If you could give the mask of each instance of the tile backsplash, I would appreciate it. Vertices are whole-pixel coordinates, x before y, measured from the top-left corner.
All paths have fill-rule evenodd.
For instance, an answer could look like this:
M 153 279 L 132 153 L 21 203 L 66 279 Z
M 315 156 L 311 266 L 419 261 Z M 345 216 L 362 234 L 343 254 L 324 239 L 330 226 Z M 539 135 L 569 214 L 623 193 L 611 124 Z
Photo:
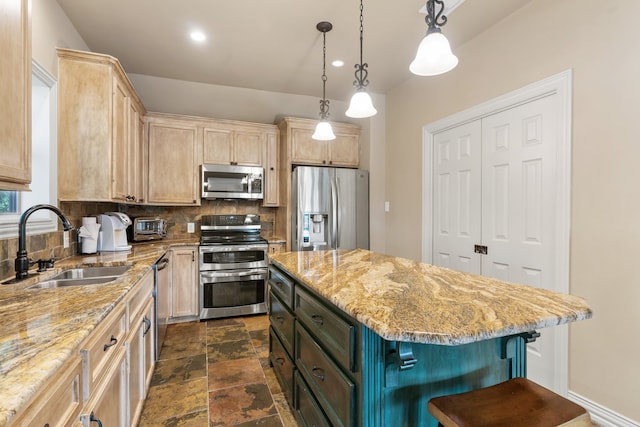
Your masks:
M 195 234 L 199 236 L 202 215 L 219 214 L 257 214 L 261 216 L 262 234 L 266 239 L 274 236 L 275 217 L 277 209 L 261 207 L 259 202 L 239 200 L 216 200 L 208 201 L 202 200 L 202 206 L 186 206 L 182 207 L 168 206 L 139 206 L 111 203 L 85 202 L 61 202 L 59 207 L 77 229 L 82 225 L 82 217 L 93 216 L 106 212 L 115 211 L 123 212 L 132 217 L 139 216 L 159 216 L 165 219 L 168 225 L 167 234 L 167 239 L 193 238 L 194 234 L 187 233 L 187 223 L 195 223 Z M 61 227 L 55 232 L 29 235 L 29 228 L 27 223 L 27 240 L 26 245 L 29 256 L 33 260 L 53 258 L 60 259 L 78 254 L 77 233 L 74 229 L 70 234 L 70 247 L 65 249 L 63 245 L 63 232 Z M 10 278 L 15 274 L 14 263 L 18 246 L 18 237 L 6 239 L 0 239 L 0 281 Z

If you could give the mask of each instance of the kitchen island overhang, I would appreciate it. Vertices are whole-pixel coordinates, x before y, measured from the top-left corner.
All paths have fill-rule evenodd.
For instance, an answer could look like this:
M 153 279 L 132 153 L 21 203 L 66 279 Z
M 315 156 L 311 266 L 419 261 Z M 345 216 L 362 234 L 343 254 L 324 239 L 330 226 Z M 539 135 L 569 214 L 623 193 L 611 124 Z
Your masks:
M 333 425 L 437 425 L 426 409 L 428 399 L 435 396 L 465 391 L 494 384 L 516 376 L 526 376 L 526 344 L 538 336 L 536 330 L 590 318 L 593 312 L 582 298 L 455 271 L 405 259 L 357 249 L 349 250 L 278 253 L 271 257 L 272 268 L 291 279 L 294 297 L 291 301 L 291 315 L 296 319 L 291 358 L 295 380 L 291 381 L 296 399 L 290 399 L 301 417 L 297 401 L 302 389 L 310 391 L 310 398 Z M 350 369 L 332 354 L 331 342 L 314 329 L 317 325 L 305 302 L 307 294 L 314 296 L 319 304 L 352 327 L 355 369 Z M 316 378 L 314 354 L 304 349 L 310 339 L 329 364 L 338 366 L 339 373 L 350 386 L 353 410 L 335 411 L 329 392 L 323 392 L 323 382 Z M 272 319 L 273 341 L 282 336 Z

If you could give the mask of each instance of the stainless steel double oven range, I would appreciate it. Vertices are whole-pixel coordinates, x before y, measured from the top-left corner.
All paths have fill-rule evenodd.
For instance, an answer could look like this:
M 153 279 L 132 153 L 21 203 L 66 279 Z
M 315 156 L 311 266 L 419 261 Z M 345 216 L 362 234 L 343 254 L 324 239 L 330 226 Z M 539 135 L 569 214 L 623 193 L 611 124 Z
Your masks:
M 268 268 L 268 260 L 267 256 L 268 242 L 260 236 L 261 225 L 259 215 L 207 215 L 202 217 L 201 236 L 199 254 L 199 280 L 200 320 L 250 314 L 267 313 L 266 297 Z

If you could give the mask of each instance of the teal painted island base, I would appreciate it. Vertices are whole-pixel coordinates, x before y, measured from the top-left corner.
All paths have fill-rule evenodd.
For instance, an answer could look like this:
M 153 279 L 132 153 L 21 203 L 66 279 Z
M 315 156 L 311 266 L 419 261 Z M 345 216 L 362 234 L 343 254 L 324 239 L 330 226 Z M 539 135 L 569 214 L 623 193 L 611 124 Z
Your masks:
M 355 420 L 353 425 L 372 426 L 438 426 L 437 421 L 427 412 L 427 402 L 433 397 L 472 390 L 496 384 L 516 376 L 525 376 L 527 337 L 518 335 L 487 340 L 456 346 L 449 346 L 386 341 L 363 326 L 362 331 L 362 379 L 359 400 L 361 420 Z
M 437 422 L 428 412 L 427 405 L 430 398 L 491 386 L 514 377 L 526 376 L 526 344 L 538 335 L 533 330 L 591 317 L 591 310 L 581 298 L 449 270 L 409 260 L 357 249 L 352 251 L 323 251 L 278 253 L 271 257 L 269 281 L 270 362 L 301 426 L 387 426 L 436 426 Z

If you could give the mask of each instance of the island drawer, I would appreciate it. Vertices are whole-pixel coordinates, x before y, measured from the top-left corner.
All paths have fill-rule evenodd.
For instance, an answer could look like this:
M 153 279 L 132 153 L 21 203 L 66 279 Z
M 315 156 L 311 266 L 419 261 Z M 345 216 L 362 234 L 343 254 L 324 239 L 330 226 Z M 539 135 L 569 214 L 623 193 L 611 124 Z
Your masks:
M 348 322 L 336 313 L 328 308 L 317 298 L 299 286 L 295 287 L 295 313 L 298 317 L 298 320 L 302 322 L 313 335 L 316 336 L 326 350 L 342 365 L 353 372 L 356 370 L 355 363 L 355 349 L 356 327 Z
M 135 284 L 128 299 L 128 308 L 129 330 L 131 330 L 132 326 L 135 328 L 138 325 L 132 325 L 145 305 L 152 297 L 153 287 L 153 275 L 151 269 L 147 274 Z
M 85 402 L 88 399 L 101 376 L 111 364 L 113 359 L 118 353 L 118 349 L 122 347 L 124 341 L 126 330 L 126 313 L 124 304 L 118 304 L 114 310 L 105 318 L 91 334 L 89 339 L 81 348 L 80 352 L 82 357 L 83 371 L 83 398 Z
M 269 358 L 275 373 L 283 389 L 284 394 L 292 407 L 293 407 L 293 381 L 295 368 L 293 362 L 281 342 L 277 335 L 272 328 L 270 328 L 269 353 Z
M 298 420 L 303 427 L 330 427 L 331 423 L 326 418 L 319 405 L 311 393 L 308 386 L 300 374 L 296 371 L 295 378 L 295 410 Z
M 295 357 L 296 365 L 309 385 L 331 423 L 336 426 L 350 426 L 354 425 L 356 390 L 355 384 L 348 378 L 323 350 L 300 323 L 296 323 L 296 333 L 295 337 L 296 347 Z
M 274 266 L 270 266 L 269 271 L 270 271 L 269 284 L 274 293 L 278 295 L 280 298 L 290 310 L 293 310 L 293 298 L 294 282 Z
M 294 321 L 294 317 L 285 307 L 281 300 L 272 292 L 270 292 L 269 305 L 269 317 L 270 323 L 275 330 L 277 334 L 282 341 L 284 346 L 289 354 L 293 354 Z

